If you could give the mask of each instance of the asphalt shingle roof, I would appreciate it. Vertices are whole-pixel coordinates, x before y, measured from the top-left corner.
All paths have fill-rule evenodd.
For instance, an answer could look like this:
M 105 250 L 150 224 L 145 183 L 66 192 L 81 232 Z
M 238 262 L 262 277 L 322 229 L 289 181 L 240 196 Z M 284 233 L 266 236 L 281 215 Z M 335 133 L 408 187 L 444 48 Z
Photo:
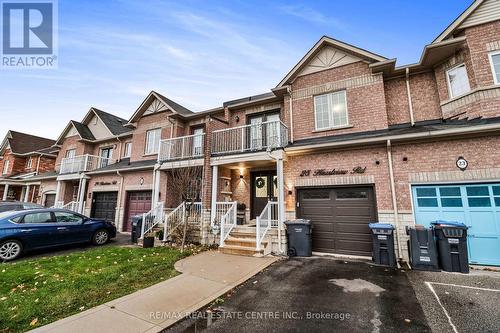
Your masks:
M 91 140 L 95 140 L 95 138 L 94 136 L 88 127 L 88 126 L 76 121 L 72 121 L 72 123 L 82 139 Z
M 50 147 L 55 144 L 55 141 L 50 139 L 45 138 L 24 133 L 13 131 L 9 131 L 12 137 L 8 139 L 10 147 L 12 152 L 18 154 L 24 154 L 36 151 Z
M 188 116 L 193 114 L 194 112 L 177 103 L 162 95 L 156 92 L 155 93 L 157 96 L 164 100 L 162 101 L 167 104 L 169 106 L 176 112 L 183 116 Z
M 133 168 L 149 168 L 149 167 L 153 168 L 157 161 L 156 159 L 150 160 L 142 160 L 138 161 L 130 162 L 130 158 L 125 158 L 118 162 L 96 170 L 92 172 L 88 172 L 88 174 L 92 174 L 94 172 L 111 172 L 128 169 Z

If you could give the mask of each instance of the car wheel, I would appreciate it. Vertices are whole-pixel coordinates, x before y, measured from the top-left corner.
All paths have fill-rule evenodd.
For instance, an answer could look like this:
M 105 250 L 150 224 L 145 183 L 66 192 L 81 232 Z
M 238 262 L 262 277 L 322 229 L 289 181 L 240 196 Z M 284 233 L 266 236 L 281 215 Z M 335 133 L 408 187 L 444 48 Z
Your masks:
M 9 240 L 2 242 L 0 245 L 0 260 L 3 261 L 8 261 L 13 260 L 17 258 L 21 255 L 22 251 L 22 245 L 19 241 L 13 240 Z
M 102 245 L 106 244 L 109 240 L 109 233 L 107 230 L 103 229 L 96 231 L 92 239 L 92 243 L 95 245 Z

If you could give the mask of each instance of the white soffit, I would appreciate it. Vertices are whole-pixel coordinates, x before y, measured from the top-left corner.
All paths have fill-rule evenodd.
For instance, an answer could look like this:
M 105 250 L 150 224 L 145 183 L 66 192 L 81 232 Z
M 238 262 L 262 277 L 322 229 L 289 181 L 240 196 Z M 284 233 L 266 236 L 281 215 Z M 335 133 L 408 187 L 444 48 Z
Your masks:
M 342 66 L 360 61 L 362 61 L 362 59 L 335 48 L 327 45 L 322 48 L 316 56 L 299 72 L 298 76 L 306 75 L 324 70 Z

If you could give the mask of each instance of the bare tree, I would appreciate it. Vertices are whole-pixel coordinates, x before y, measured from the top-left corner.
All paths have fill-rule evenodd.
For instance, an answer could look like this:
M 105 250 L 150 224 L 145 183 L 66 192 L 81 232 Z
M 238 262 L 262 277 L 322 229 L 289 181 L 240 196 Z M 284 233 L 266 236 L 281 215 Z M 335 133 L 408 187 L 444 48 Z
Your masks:
M 192 212 L 195 202 L 201 198 L 203 168 L 199 166 L 190 167 L 176 168 L 171 170 L 171 179 L 168 183 L 169 190 L 178 203 L 185 201 L 186 203 L 186 211 L 189 214 L 184 214 L 182 238 L 181 251 L 182 252 L 185 246 L 188 223 L 188 215 Z

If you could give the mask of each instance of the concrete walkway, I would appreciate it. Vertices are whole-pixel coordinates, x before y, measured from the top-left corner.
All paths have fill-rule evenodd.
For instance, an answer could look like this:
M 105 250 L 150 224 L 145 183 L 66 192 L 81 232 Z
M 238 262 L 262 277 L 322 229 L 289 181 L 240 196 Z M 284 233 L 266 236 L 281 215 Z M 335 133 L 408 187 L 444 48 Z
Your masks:
M 182 273 L 181 275 L 75 315 L 66 318 L 36 329 L 30 332 L 70 332 L 74 333 L 109 332 L 157 332 L 171 325 L 179 320 L 184 316 L 208 304 L 218 297 L 250 278 L 278 259 L 273 257 L 256 258 L 222 254 L 214 251 L 209 251 L 183 259 L 175 264 L 175 268 Z

